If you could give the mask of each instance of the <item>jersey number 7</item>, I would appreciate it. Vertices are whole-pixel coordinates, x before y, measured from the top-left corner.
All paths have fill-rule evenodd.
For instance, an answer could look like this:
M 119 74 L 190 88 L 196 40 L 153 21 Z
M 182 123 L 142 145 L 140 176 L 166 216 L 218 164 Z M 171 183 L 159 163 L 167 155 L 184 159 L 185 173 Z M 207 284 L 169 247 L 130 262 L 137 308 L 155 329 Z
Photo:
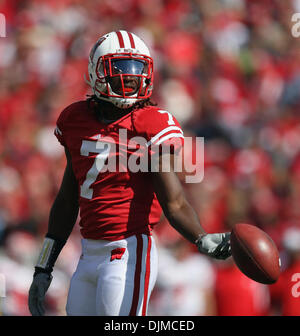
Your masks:
M 98 153 L 95 158 L 94 162 L 92 166 L 87 173 L 84 183 L 80 187 L 80 196 L 87 199 L 92 199 L 93 195 L 93 190 L 91 186 L 96 180 L 99 173 L 102 169 L 104 165 L 107 158 L 108 158 L 111 147 L 110 143 L 106 143 L 98 141 L 93 141 L 83 140 L 81 147 L 80 154 L 83 156 L 89 156 L 90 153 Z

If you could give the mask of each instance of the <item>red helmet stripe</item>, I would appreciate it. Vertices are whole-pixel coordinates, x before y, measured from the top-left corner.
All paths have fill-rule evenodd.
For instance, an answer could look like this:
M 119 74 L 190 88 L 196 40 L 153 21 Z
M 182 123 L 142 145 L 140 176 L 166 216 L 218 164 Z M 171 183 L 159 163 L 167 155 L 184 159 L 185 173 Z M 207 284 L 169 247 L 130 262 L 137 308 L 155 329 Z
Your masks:
M 124 48 L 125 46 L 123 37 L 121 32 L 119 31 L 117 31 L 116 34 L 117 34 L 120 46 L 120 48 Z
M 130 42 L 132 50 L 133 49 L 135 49 L 135 44 L 134 39 L 132 33 L 128 32 Z

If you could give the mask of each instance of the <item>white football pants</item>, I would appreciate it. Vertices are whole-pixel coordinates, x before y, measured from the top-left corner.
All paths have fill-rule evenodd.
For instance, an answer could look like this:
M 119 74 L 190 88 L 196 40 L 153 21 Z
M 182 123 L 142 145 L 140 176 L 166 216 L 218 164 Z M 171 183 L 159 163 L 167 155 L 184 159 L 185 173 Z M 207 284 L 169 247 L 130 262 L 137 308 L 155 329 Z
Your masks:
M 146 316 L 149 298 L 154 286 L 157 276 L 157 250 L 153 236 L 141 235 L 136 235 L 128 238 L 116 241 L 111 241 L 82 239 L 82 255 L 78 263 L 77 268 L 71 279 L 66 308 L 67 315 L 86 316 Z

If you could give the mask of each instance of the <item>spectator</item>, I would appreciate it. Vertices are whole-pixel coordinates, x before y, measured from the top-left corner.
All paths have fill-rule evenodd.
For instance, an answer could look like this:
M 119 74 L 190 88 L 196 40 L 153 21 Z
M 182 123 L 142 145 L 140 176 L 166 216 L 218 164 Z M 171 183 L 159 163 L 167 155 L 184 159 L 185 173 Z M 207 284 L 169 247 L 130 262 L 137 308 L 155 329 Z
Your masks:
M 274 314 L 285 316 L 300 316 L 300 299 L 299 301 L 300 293 L 300 227 L 290 227 L 283 233 L 283 251 L 281 259 L 282 259 L 282 273 L 277 283 L 271 286 L 271 291 L 273 304 Z
M 177 232 L 167 224 L 160 223 L 164 228 L 159 231 L 161 244 L 158 248 L 160 258 L 159 263 L 157 283 L 153 294 L 149 304 L 149 315 L 180 316 L 208 316 L 215 315 L 215 306 L 213 289 L 214 287 L 214 270 L 210 260 L 191 249 L 191 244 L 180 237 Z
M 217 265 L 215 285 L 215 291 L 217 311 L 217 316 L 263 316 L 268 315 L 270 307 L 269 291 L 266 285 L 261 284 L 254 281 L 245 276 L 235 265 L 232 258 L 224 263 Z

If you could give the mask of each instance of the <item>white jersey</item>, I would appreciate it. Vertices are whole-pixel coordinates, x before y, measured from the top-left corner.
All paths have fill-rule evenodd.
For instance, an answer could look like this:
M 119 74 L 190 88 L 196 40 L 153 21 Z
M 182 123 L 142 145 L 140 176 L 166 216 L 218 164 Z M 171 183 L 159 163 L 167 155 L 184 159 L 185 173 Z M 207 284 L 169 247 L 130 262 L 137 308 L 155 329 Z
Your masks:
M 157 291 L 149 305 L 149 315 L 174 316 L 191 316 L 204 315 L 206 310 L 206 300 L 205 293 L 214 287 L 215 276 L 213 267 L 208 258 L 200 254 L 193 253 L 183 260 L 178 260 L 167 248 L 161 247 L 159 249 L 158 277 L 156 287 Z

